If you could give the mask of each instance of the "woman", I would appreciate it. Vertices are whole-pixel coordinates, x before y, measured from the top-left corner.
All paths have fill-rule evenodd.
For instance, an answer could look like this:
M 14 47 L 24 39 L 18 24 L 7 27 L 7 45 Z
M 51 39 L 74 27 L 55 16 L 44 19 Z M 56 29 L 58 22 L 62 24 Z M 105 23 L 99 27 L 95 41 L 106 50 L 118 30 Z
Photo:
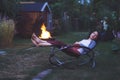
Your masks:
M 93 49 L 94 48 L 96 44 L 96 40 L 98 39 L 98 35 L 99 35 L 97 31 L 95 31 L 91 33 L 88 39 L 84 39 L 80 41 L 76 42 L 71 46 L 68 45 L 60 41 L 54 40 L 45 40 L 47 41 L 43 40 L 42 40 L 39 38 L 33 33 L 32 38 L 31 39 L 33 43 L 37 46 L 54 46 L 58 48 L 63 48 L 62 51 L 66 53 L 69 53 L 70 55 L 74 54 L 72 55 L 78 55 L 85 54 L 87 52 L 86 49 L 82 48 L 81 46 L 87 47 L 91 49 Z

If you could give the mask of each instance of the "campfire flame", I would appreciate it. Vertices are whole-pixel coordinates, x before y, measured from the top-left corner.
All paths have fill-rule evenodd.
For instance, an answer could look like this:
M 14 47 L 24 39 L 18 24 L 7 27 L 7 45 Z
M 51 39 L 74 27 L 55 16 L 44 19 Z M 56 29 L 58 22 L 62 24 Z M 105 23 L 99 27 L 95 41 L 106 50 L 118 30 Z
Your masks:
M 47 39 L 51 38 L 50 32 L 46 30 L 46 28 L 44 24 L 43 23 L 41 28 L 42 32 L 40 36 L 38 37 L 42 39 Z

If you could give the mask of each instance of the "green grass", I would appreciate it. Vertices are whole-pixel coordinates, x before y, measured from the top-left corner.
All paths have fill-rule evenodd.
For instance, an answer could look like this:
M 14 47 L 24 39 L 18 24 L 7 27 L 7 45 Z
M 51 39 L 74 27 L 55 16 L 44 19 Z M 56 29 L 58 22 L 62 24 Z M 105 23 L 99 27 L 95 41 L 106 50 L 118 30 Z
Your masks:
M 113 52 L 115 53 L 113 55 L 112 49 L 113 45 L 117 45 L 115 44 L 116 42 L 118 47 L 120 43 L 119 40 L 104 42 L 99 42 L 95 49 L 96 51 L 96 68 L 93 69 L 88 66 L 89 65 L 79 66 L 69 65 L 66 67 L 52 67 L 52 66 L 48 61 L 49 54 L 50 50 L 50 47 L 39 47 L 37 48 L 35 47 L 31 49 L 31 47 L 32 43 L 30 39 L 16 39 L 14 40 L 14 44 L 12 47 L 4 49 L 0 49 L 3 50 L 4 50 L 8 53 L 5 55 L 0 55 L 0 79 L 5 80 L 33 80 L 31 79 L 37 75 L 37 74 L 46 69 L 51 68 L 54 70 L 42 80 L 118 80 L 120 79 L 119 74 L 120 76 L 120 62 L 119 64 L 120 58 L 120 53 Z M 56 36 L 55 37 L 56 39 L 62 41 L 66 43 L 71 44 L 82 39 L 87 37 L 88 33 L 84 32 L 72 32 L 70 33 L 64 35 Z

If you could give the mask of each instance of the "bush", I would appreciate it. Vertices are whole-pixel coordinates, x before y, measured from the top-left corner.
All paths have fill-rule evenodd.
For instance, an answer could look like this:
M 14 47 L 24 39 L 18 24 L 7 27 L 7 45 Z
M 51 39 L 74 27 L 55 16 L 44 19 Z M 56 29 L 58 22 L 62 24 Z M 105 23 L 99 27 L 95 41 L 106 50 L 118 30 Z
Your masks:
M 13 38 L 14 34 L 14 31 L 15 25 L 14 21 L 10 19 L 11 20 L 4 20 L 0 21 L 0 47 L 6 47 L 11 45 L 12 43 Z

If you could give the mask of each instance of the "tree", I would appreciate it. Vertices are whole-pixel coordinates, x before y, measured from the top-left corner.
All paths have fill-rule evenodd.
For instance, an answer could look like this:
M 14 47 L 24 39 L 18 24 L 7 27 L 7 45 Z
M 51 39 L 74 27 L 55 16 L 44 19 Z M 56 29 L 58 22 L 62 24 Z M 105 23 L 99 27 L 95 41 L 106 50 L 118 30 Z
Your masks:
M 15 17 L 15 15 L 17 11 L 16 7 L 17 9 L 16 5 L 17 7 L 16 2 L 16 0 L 0 0 L 0 12 L 1 16 L 0 14 L 2 20 L 2 18 L 7 18 L 9 18 L 7 17 L 11 18 Z

